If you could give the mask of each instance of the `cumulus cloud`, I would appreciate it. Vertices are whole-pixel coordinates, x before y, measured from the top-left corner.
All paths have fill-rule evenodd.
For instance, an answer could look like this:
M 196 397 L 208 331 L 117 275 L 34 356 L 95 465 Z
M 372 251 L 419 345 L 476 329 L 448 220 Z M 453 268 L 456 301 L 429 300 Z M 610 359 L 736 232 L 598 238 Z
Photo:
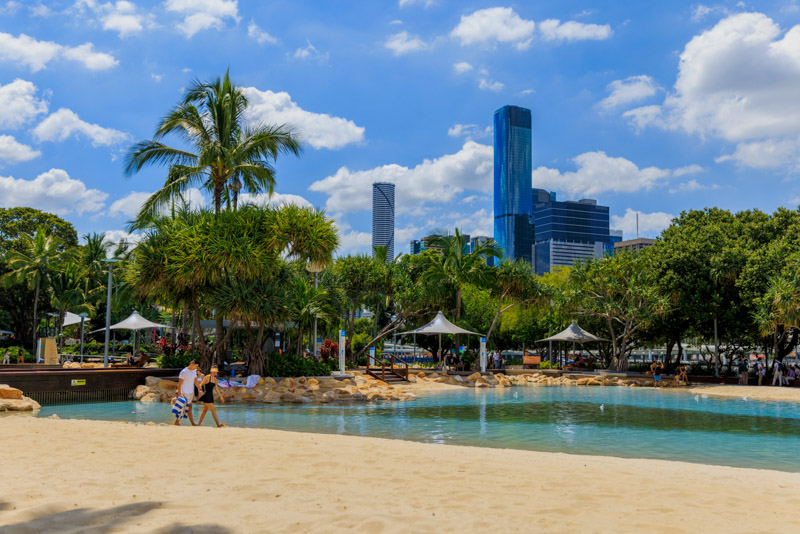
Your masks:
M 425 6 L 425 7 L 429 7 L 435 4 L 435 0 L 398 0 L 398 4 L 400 8 L 416 4 L 421 4 Z
M 391 50 L 396 57 L 407 53 L 420 51 L 426 49 L 428 45 L 418 36 L 409 34 L 406 30 L 392 35 L 388 38 L 384 45 L 387 49 Z
M 693 164 L 678 168 L 673 171 L 673 176 L 678 177 L 700 173 L 705 171 L 706 169 L 701 166 L 697 164 Z
M 122 39 L 139 33 L 146 27 L 151 28 L 155 27 L 155 19 L 153 15 L 138 12 L 137 7 L 134 3 L 126 0 L 119 0 L 115 2 L 100 2 L 96 0 L 78 0 L 74 7 L 80 13 L 84 13 L 87 9 L 93 13 L 104 30 L 117 32 Z
M 631 193 L 643 190 L 649 190 L 658 185 L 663 185 L 671 174 L 670 170 L 651 167 L 641 169 L 631 161 L 621 157 L 611 157 L 600 151 L 582 153 L 571 160 L 578 166 L 577 171 L 564 172 L 543 166 L 534 170 L 532 175 L 534 187 L 546 189 L 564 191 L 572 199 L 584 196 L 594 196 L 609 192 Z
M 253 204 L 261 206 L 271 206 L 275 207 L 290 204 L 292 204 L 303 207 L 314 207 L 308 200 L 301 196 L 292 194 L 285 194 L 273 193 L 271 196 L 265 193 L 254 194 L 248 193 L 239 194 L 239 204 Z
M 434 159 L 426 159 L 421 163 L 411 168 L 396 164 L 390 164 L 362 171 L 354 171 L 342 166 L 335 174 L 313 183 L 309 189 L 329 194 L 325 209 L 332 213 L 352 212 L 371 208 L 371 190 L 373 182 L 383 181 L 397 184 L 396 208 L 398 213 L 409 212 L 422 204 L 451 202 L 457 195 L 466 190 L 491 191 L 493 182 L 493 147 L 467 140 L 457 153 L 445 155 Z
M 365 129 L 357 125 L 351 120 L 324 114 L 306 111 L 293 101 L 288 93 L 284 92 L 260 91 L 256 88 L 246 86 L 243 90 L 249 101 L 247 114 L 248 120 L 268 124 L 285 124 L 297 130 L 303 140 L 316 149 L 324 148 L 337 149 L 352 143 L 363 142 Z
M 744 166 L 762 168 L 797 167 L 800 163 L 800 154 L 796 151 L 800 138 L 800 100 L 797 96 L 800 85 L 800 24 L 784 32 L 777 23 L 763 13 L 742 13 L 727 17 L 711 28 L 693 37 L 682 51 L 676 82 L 662 104 L 629 111 L 625 115 L 636 128 L 654 127 L 681 131 L 702 137 L 714 137 L 738 144 L 734 153 L 723 157 L 720 161 L 733 161 Z
M 511 7 L 493 7 L 478 10 L 468 15 L 462 15 L 459 24 L 451 31 L 450 36 L 459 39 L 462 45 L 481 44 L 486 44 L 497 42 L 514 44 L 518 49 L 523 50 L 529 47 L 533 38 L 535 27 L 534 21 L 523 19 Z
M 696 191 L 701 190 L 714 189 L 718 189 L 718 186 L 716 184 L 709 186 L 704 185 L 700 183 L 695 179 L 693 179 L 686 182 L 679 183 L 678 185 L 669 189 L 669 193 L 679 193 Z
M 128 134 L 111 128 L 107 128 L 81 120 L 77 114 L 67 108 L 60 108 L 59 110 L 51 114 L 35 127 L 32 133 L 39 141 L 63 141 L 74 135 L 78 137 L 82 135 L 90 139 L 93 146 L 108 146 L 129 140 Z
M 91 70 L 105 70 L 116 66 L 119 62 L 109 54 L 95 51 L 93 44 L 88 42 L 76 47 L 70 47 L 47 41 L 40 41 L 23 33 L 16 37 L 7 33 L 0 32 L 0 62 L 9 62 L 29 68 L 33 73 L 44 69 L 53 59 L 62 58 L 78 62 Z
M 482 90 L 488 90 L 498 92 L 504 87 L 504 83 L 488 78 L 481 78 L 479 81 L 479 88 Z
M 229 19 L 236 23 L 239 23 L 238 0 L 167 0 L 165 6 L 168 11 L 178 14 L 184 17 L 181 23 L 177 24 L 177 28 L 185 37 L 190 38 L 199 32 L 210 29 L 222 29 L 225 25 L 225 21 Z
M 277 38 L 273 36 L 259 27 L 253 20 L 248 26 L 248 36 L 256 40 L 259 45 L 270 44 L 275 44 L 278 42 Z
M 88 189 L 82 181 L 70 178 L 66 171 L 54 168 L 38 176 L 32 180 L 18 179 L 10 176 L 6 177 L 0 176 L 0 207 L 31 207 L 61 215 L 73 213 L 80 215 L 87 212 L 95 212 L 101 209 L 108 194 L 95 189 Z
M 483 129 L 479 128 L 478 124 L 461 124 L 457 123 L 448 129 L 448 136 L 453 137 L 479 138 L 488 136 L 493 133 L 493 129 L 490 125 Z
M 610 227 L 622 230 L 628 239 L 635 238 L 637 229 L 637 214 L 638 216 L 638 227 L 640 237 L 650 236 L 655 237 L 671 224 L 674 215 L 663 212 L 658 212 L 646 213 L 628 208 L 623 216 L 611 215 Z
M 41 152 L 19 142 L 14 137 L 7 135 L 0 135 L 0 164 L 14 164 L 31 160 L 41 155 Z
M 470 63 L 466 62 L 458 62 L 454 64 L 454 69 L 457 74 L 462 74 L 467 72 L 473 69 L 473 67 Z
M 607 85 L 606 89 L 609 94 L 606 98 L 600 101 L 598 105 L 601 109 L 610 110 L 625 105 L 643 100 L 657 93 L 658 87 L 650 76 L 644 75 L 639 75 L 635 76 L 631 76 L 622 80 L 616 80 Z
M 328 52 L 323 53 L 319 52 L 317 48 L 309 41 L 307 41 L 307 46 L 299 48 L 294 52 L 293 57 L 296 59 L 315 59 L 322 63 L 328 60 L 329 56 Z
M 128 218 L 134 218 L 139 212 L 143 204 L 152 194 L 152 192 L 143 192 L 131 191 L 128 195 L 113 202 L 108 209 L 107 215 L 111 217 L 119 217 L 124 216 Z M 190 188 L 182 193 L 183 201 L 188 208 L 193 209 L 199 209 L 206 205 L 206 199 L 202 192 L 196 188 Z M 181 201 L 176 201 L 176 208 L 180 207 Z M 163 210 L 165 215 L 169 208 Z
M 104 232 L 104 242 L 109 243 L 113 246 L 117 246 L 121 241 L 129 244 L 135 244 L 142 240 L 142 235 L 139 233 L 131 233 L 121 230 L 108 230 Z
M 609 25 L 587 24 L 574 21 L 567 21 L 562 23 L 557 19 L 547 19 L 539 24 L 539 30 L 545 40 L 552 41 L 604 40 L 609 38 L 613 35 L 613 31 Z
M 19 79 L 4 85 L 0 84 L 0 129 L 14 129 L 23 125 L 35 117 L 48 111 L 48 104 L 45 100 L 36 97 L 37 87 L 31 82 Z
M 9 0 L 4 4 L 0 6 L 0 15 L 14 16 L 17 12 L 23 5 L 18 2 L 13 0 Z

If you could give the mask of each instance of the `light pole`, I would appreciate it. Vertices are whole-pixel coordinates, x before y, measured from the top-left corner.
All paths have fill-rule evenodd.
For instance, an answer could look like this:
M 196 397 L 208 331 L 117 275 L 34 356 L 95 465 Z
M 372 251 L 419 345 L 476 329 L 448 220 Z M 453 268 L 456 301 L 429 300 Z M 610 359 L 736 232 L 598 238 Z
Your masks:
M 83 312 L 78 315 L 81 317 L 81 324 L 80 347 L 80 351 L 81 363 L 83 363 L 84 338 L 84 324 L 85 320 L 88 316 L 87 312 Z
M 114 258 L 100 260 L 108 264 L 109 269 L 108 273 L 107 296 L 106 326 L 105 331 L 104 363 L 104 367 L 108 368 L 109 350 L 110 323 L 111 307 L 112 281 L 113 264 L 122 261 Z
M 306 270 L 314 274 L 314 287 L 316 291 L 318 284 L 318 273 L 325 269 L 325 265 L 324 264 L 312 261 L 306 265 Z M 313 343 L 314 349 L 313 356 L 316 361 L 318 357 L 317 318 L 315 315 L 314 319 L 313 334 Z

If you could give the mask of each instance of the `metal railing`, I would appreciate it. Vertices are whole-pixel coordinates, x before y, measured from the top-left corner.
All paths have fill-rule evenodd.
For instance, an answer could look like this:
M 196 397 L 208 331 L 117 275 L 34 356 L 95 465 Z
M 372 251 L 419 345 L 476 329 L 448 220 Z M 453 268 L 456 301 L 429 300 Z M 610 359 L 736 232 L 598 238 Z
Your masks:
M 380 375 L 380 379 L 385 381 L 387 371 L 388 372 L 408 381 L 409 371 L 409 364 L 397 356 L 391 355 L 389 361 L 378 357 L 367 354 L 366 372 L 375 376 Z

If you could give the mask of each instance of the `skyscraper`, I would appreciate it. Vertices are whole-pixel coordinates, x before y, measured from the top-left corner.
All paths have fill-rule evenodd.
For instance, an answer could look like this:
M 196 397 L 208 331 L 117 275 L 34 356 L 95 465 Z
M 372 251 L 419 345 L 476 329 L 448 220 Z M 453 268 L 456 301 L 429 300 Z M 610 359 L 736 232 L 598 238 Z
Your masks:
M 394 259 L 394 229 L 395 207 L 395 183 L 377 182 L 373 184 L 372 234 L 372 246 L 385 246 L 389 249 L 386 260 L 390 261 Z
M 531 263 L 533 242 L 532 179 L 531 110 L 515 106 L 505 106 L 494 112 L 494 238 L 499 247 L 503 249 L 503 259 L 521 259 Z

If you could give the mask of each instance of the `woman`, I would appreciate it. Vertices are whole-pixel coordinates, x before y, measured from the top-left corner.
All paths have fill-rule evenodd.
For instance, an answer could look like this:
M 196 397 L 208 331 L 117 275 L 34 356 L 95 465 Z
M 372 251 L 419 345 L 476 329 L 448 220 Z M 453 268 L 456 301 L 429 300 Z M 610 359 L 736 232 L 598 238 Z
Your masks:
M 24 363 L 24 356 L 23 349 L 21 348 L 19 348 L 18 355 L 18 359 L 17 364 L 21 364 Z
M 204 377 L 200 383 L 201 395 L 198 397 L 198 401 L 203 403 L 203 409 L 198 422 L 195 426 L 200 426 L 207 412 L 210 410 L 217 427 L 223 427 L 227 425 L 219 423 L 217 415 L 216 408 L 214 404 L 214 392 L 216 391 L 223 403 L 225 402 L 224 397 L 218 387 L 217 377 L 218 371 L 218 367 L 212 367 L 209 374 Z

